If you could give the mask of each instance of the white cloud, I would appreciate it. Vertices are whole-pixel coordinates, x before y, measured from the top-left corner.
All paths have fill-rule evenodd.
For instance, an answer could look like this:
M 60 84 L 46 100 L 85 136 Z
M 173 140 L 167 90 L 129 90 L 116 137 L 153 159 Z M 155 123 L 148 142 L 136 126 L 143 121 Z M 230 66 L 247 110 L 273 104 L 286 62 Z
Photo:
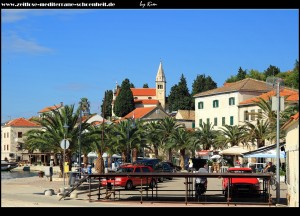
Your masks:
M 9 23 L 14 22 L 25 19 L 26 17 L 26 11 L 27 11 L 29 10 L 25 10 L 19 9 L 21 10 L 3 10 L 2 15 L 2 22 L 5 23 Z
M 12 35 L 5 35 L 4 34 L 2 46 L 3 44 L 3 50 L 8 52 L 17 53 L 25 53 L 36 54 L 52 52 L 53 50 L 49 48 L 43 46 L 39 44 L 33 40 L 25 39 L 15 34 L 10 34 Z

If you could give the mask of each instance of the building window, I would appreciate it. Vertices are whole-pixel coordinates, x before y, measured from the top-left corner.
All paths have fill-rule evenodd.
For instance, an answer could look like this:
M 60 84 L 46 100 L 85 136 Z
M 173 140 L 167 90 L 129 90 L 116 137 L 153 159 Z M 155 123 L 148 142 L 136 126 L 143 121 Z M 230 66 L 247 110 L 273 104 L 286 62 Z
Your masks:
M 22 138 L 22 132 L 18 132 L 18 138 Z
M 7 145 L 7 151 L 9 151 L 9 145 Z
M 195 122 L 192 122 L 192 128 L 195 128 Z
M 139 97 L 134 97 L 135 100 L 139 99 L 137 98 Z
M 159 89 L 163 89 L 163 85 L 158 85 L 157 88 Z
M 225 117 L 222 117 L 222 126 L 225 126 Z
M 215 108 L 219 107 L 219 101 L 218 100 L 214 100 L 213 103 L 213 108 Z
M 210 124 L 210 120 L 211 119 L 207 118 L 207 124 Z
M 230 125 L 233 125 L 234 123 L 234 117 L 232 116 L 230 116 Z
M 7 132 L 7 138 L 9 138 L 9 132 Z
M 199 126 L 203 125 L 202 124 L 202 119 L 199 119 Z
M 259 112 L 258 118 L 261 119 L 262 117 L 262 109 L 258 109 L 258 114 Z
M 203 102 L 198 102 L 198 109 L 203 109 L 204 107 L 204 106 Z
M 235 98 L 234 97 L 230 97 L 229 100 L 229 105 L 235 105 Z
M 244 111 L 244 121 L 248 121 L 249 119 L 249 115 L 248 111 Z
M 6 138 L 6 133 L 4 133 L 4 138 Z
M 214 118 L 214 126 L 217 126 L 217 118 Z
M 152 99 L 152 97 L 148 97 L 148 99 Z
M 255 115 L 255 110 L 251 110 L 251 121 L 254 121 L 255 120 L 255 116 L 254 113 Z

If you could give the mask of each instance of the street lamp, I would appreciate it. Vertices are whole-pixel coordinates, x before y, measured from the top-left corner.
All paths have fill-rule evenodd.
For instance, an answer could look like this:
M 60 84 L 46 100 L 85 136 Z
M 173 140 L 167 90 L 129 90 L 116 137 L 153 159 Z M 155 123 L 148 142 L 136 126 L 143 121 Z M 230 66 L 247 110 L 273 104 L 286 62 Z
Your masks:
M 130 127 L 135 128 L 135 125 L 134 120 L 130 126 L 130 121 L 134 119 L 130 118 L 128 118 L 127 121 L 128 121 L 127 128 L 127 142 L 128 140 L 127 149 L 127 157 L 131 156 L 130 157 L 130 163 L 132 163 L 132 152 L 130 140 L 129 141 L 130 137 L 129 133 L 130 131 Z M 129 151 L 129 146 L 130 148 L 130 154 Z
M 66 132 L 68 128 L 68 124 L 67 126 L 66 121 L 63 127 L 64 129 L 64 148 L 63 163 L 63 171 L 64 185 L 65 187 L 65 156 L 66 142 Z
M 79 147 L 79 162 L 78 160 L 79 164 L 79 179 L 81 179 L 81 133 L 82 117 L 82 107 L 80 102 L 80 116 L 79 131 L 78 141 Z

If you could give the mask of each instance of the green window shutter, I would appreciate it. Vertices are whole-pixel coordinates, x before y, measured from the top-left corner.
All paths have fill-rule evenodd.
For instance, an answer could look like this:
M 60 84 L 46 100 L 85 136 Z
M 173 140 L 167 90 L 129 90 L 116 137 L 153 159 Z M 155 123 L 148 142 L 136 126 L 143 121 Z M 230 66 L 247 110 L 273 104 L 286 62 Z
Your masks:
M 219 101 L 218 100 L 214 100 L 213 103 L 213 108 L 215 108 L 219 107 Z
M 230 116 L 230 125 L 233 125 L 234 123 L 234 117 L 232 116 Z
M 225 117 L 222 117 L 222 126 L 226 125 L 225 124 Z
M 198 102 L 198 109 L 203 109 L 204 105 L 203 106 L 203 102 Z
M 229 100 L 229 105 L 235 105 L 235 98 L 234 97 L 230 97 Z

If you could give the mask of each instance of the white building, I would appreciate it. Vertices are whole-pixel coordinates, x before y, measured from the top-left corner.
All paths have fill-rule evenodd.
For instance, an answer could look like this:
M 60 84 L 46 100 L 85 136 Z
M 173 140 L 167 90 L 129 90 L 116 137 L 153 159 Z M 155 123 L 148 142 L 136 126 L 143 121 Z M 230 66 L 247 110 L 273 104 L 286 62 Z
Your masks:
M 286 171 L 287 197 L 288 205 L 291 207 L 299 207 L 299 111 L 298 113 L 291 117 L 289 121 L 282 127 L 286 132 L 287 133 L 286 138 L 286 147 L 285 149 L 286 153 L 286 157 L 287 167 Z
M 219 130 L 222 126 L 227 125 L 239 125 L 241 120 L 242 122 L 244 117 L 239 115 L 239 103 L 250 98 L 260 95 L 266 92 L 270 91 L 270 87 L 264 82 L 249 78 L 233 83 L 227 83 L 221 87 L 194 95 L 195 101 L 195 127 L 198 128 L 203 122 L 208 123 L 212 123 L 215 130 Z
M 18 118 L 9 121 L 1 127 L 1 160 L 4 160 L 6 158 L 10 161 L 19 161 L 38 162 L 36 161 L 43 162 L 47 160 L 48 155 L 42 154 L 39 152 L 28 154 L 28 151 L 24 147 L 24 134 L 28 131 L 34 129 L 41 129 L 41 127 L 35 123 L 28 120 L 24 118 Z

